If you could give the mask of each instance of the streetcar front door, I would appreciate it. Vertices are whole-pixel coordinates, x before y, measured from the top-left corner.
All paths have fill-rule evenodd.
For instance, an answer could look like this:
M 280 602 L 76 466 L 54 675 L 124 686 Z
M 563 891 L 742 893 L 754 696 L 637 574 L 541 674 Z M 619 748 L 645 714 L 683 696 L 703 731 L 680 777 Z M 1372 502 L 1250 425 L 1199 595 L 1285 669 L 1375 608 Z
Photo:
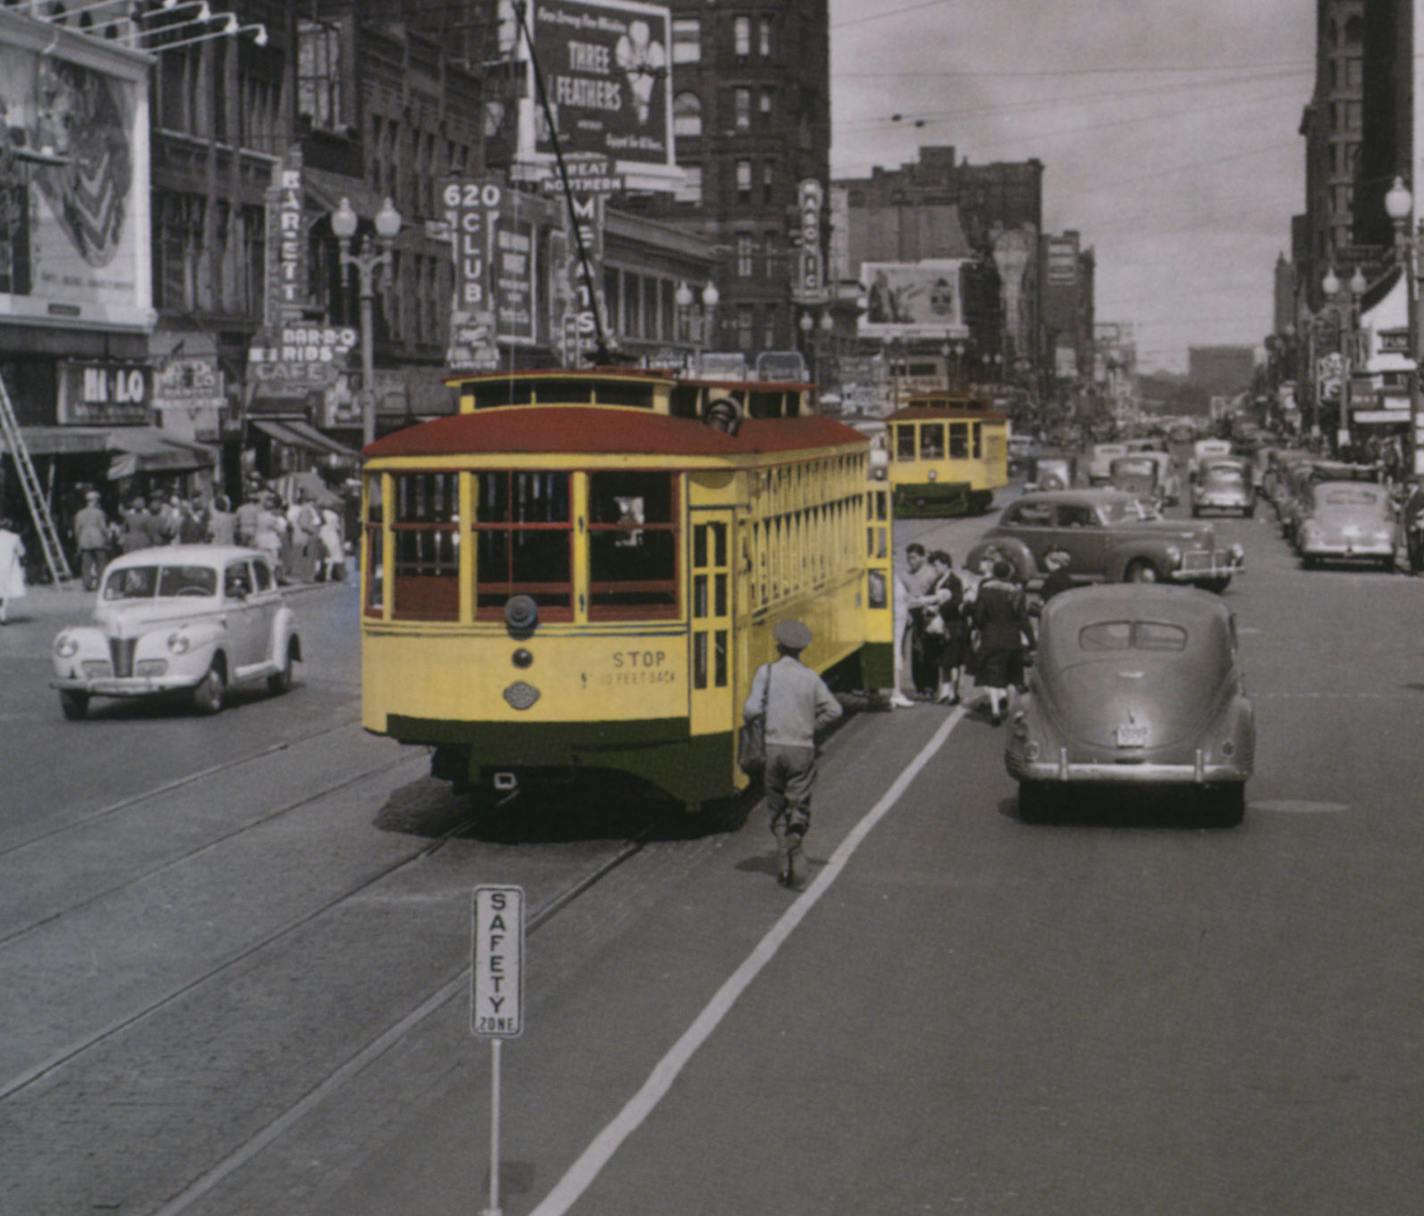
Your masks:
M 694 508 L 691 513 L 690 573 L 690 642 L 689 667 L 691 731 L 695 737 L 734 731 L 740 720 L 740 706 L 734 706 L 731 640 L 733 613 L 732 562 L 733 516 L 730 510 Z

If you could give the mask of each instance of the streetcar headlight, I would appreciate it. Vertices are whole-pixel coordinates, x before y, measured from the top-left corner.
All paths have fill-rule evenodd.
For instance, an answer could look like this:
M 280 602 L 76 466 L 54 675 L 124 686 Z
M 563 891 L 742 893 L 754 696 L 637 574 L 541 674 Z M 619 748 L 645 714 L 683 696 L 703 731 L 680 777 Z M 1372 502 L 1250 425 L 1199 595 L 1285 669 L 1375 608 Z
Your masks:
M 54 647 L 55 654 L 62 658 L 68 658 L 74 656 L 78 650 L 78 642 L 73 636 L 66 632 L 61 634 L 56 640 Z
M 166 640 L 167 648 L 171 654 L 180 655 L 187 653 L 191 644 L 189 638 L 181 632 L 176 632 L 169 635 Z
M 937 470 L 931 468 L 927 473 L 927 477 L 928 481 L 933 482 L 937 481 Z

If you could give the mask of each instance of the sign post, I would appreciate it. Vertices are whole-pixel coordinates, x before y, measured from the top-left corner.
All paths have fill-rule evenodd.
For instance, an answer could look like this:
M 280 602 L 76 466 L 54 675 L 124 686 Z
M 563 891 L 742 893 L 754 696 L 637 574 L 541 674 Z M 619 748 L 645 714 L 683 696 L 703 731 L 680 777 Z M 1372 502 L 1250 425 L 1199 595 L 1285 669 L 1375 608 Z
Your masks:
M 474 888 L 472 910 L 471 1025 L 473 1035 L 491 1039 L 491 1139 L 490 1200 L 483 1216 L 501 1216 L 499 1191 L 501 1064 L 501 1040 L 520 1036 L 523 1031 L 523 965 L 525 929 L 525 895 L 523 887 L 485 884 Z

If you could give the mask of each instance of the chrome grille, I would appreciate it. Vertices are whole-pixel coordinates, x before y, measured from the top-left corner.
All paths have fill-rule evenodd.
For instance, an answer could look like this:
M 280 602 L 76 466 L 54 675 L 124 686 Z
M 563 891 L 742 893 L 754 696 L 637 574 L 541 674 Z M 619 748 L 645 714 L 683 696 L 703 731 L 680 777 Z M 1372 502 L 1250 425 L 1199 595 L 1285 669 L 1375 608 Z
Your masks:
M 121 678 L 130 677 L 133 673 L 133 661 L 138 638 L 118 639 L 110 638 L 109 644 L 115 677 Z

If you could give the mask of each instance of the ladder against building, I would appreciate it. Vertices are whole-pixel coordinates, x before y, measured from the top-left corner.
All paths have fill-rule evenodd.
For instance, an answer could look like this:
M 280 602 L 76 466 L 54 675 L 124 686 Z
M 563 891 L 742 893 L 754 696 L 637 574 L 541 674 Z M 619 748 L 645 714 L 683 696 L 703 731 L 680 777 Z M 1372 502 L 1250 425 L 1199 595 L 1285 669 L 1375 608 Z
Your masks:
M 11 458 L 18 474 L 31 518 L 40 542 L 46 564 L 56 587 L 72 577 L 46 497 L 31 461 L 4 378 L 0 376 L 0 443 Z

